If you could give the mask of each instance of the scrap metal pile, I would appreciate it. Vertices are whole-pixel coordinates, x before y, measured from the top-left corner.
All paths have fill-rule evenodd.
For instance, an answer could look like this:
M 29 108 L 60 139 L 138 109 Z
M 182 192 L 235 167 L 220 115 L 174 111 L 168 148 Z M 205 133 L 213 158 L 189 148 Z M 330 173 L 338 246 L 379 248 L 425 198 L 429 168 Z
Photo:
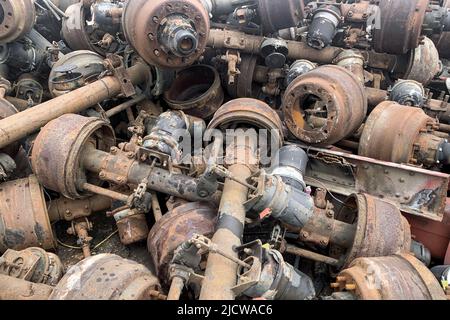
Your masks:
M 448 198 L 450 163 L 450 1 L 446 0 L 81 0 L 4 0 L 0 2 L 0 274 L 0 299 L 48 299 L 261 300 L 448 299 L 450 295 L 450 202 Z

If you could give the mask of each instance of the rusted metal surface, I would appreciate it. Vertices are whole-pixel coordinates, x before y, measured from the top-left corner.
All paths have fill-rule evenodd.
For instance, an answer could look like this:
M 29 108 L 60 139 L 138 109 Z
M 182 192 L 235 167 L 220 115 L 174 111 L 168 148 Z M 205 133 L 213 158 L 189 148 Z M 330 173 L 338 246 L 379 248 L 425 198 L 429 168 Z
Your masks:
M 405 215 L 411 226 L 411 233 L 415 240 L 419 241 L 425 245 L 430 251 L 432 256 L 437 259 L 445 259 L 448 246 L 450 242 L 450 225 L 440 222 L 435 221 L 421 217 L 414 216 L 409 214 Z
M 123 23 L 124 33 L 128 41 L 145 61 L 150 64 L 168 68 L 180 68 L 191 64 L 198 59 L 205 49 L 210 27 L 210 22 L 207 11 L 199 1 L 193 1 L 179 0 L 175 1 L 161 0 L 153 1 L 139 0 L 127 1 L 123 16 Z M 197 42 L 193 51 L 187 55 L 181 56 L 175 54 L 162 46 L 160 36 L 166 23 L 170 17 L 175 17 L 181 15 L 189 21 L 190 27 L 195 33 L 195 37 Z M 194 40 L 190 38 L 185 44 L 182 40 L 179 45 L 183 49 L 184 46 L 194 46 Z M 175 25 L 181 22 L 173 21 Z
M 243 123 L 249 127 L 268 130 L 272 137 L 273 141 L 277 143 L 281 146 L 284 140 L 283 133 L 283 126 L 279 116 L 276 112 L 263 102 L 255 99 L 247 98 L 238 98 L 240 99 L 235 99 L 223 105 L 215 114 L 208 126 L 209 129 L 226 129 L 233 125 L 234 122 Z
M 88 172 L 99 174 L 100 178 L 115 184 L 123 185 L 127 184 L 134 185 L 141 183 L 143 179 L 148 178 L 149 189 L 155 191 L 164 193 L 191 201 L 203 201 L 207 200 L 217 203 L 221 193 L 216 193 L 207 199 L 200 197 L 197 193 L 197 183 L 196 179 L 182 174 L 173 173 L 167 170 L 159 168 L 153 168 L 149 165 L 140 163 L 134 159 L 131 159 L 124 155 L 111 155 L 105 152 L 95 149 L 91 149 L 83 155 L 83 163 Z
M 408 67 L 403 76 L 404 79 L 414 80 L 423 84 L 428 85 L 433 78 L 441 71 L 440 57 L 437 49 L 433 42 L 429 38 L 426 37 L 422 40 L 422 44 L 417 48 L 411 52 L 411 56 L 410 61 Z
M 447 221 L 445 209 L 449 179 L 448 174 L 425 170 L 420 168 L 376 160 L 346 153 L 305 146 L 308 151 L 308 155 L 310 159 L 305 178 L 306 184 L 322 188 L 326 186 L 329 191 L 348 196 L 354 193 L 364 193 L 393 202 L 404 212 L 436 221 Z
M 411 245 L 411 234 L 410 227 L 406 219 L 401 215 L 400 211 L 395 205 L 377 198 L 364 194 L 350 196 L 345 202 L 345 206 L 336 214 L 336 219 L 344 222 L 357 224 L 356 231 L 351 248 L 347 248 L 343 250 L 342 246 L 336 245 L 332 245 L 330 249 L 331 256 L 336 258 L 345 257 L 341 261 L 343 266 L 348 266 L 354 259 L 362 257 L 372 257 L 387 256 L 402 252 L 409 252 Z
M 217 225 L 217 230 L 212 238 L 212 242 L 217 244 L 222 250 L 233 257 L 237 258 L 237 254 L 234 250 L 235 246 L 240 246 L 245 223 L 245 212 L 244 203 L 247 199 L 248 188 L 234 181 L 228 179 L 225 183 L 219 211 L 219 219 Z M 211 252 L 208 257 L 207 266 L 200 296 L 200 300 L 235 300 L 235 295 L 231 289 L 236 285 L 236 276 L 238 264 L 221 255 Z M 248 178 L 253 172 L 244 164 L 235 164 L 228 168 L 233 175 L 244 179 Z
M 212 117 L 222 104 L 224 99 L 224 94 L 221 85 L 221 81 L 218 72 L 212 67 L 205 65 L 195 65 L 179 71 L 170 89 L 165 92 L 164 96 L 165 100 L 172 109 L 184 111 L 186 114 L 205 119 Z
M 17 251 L 9 249 L 0 257 L 0 273 L 5 275 L 35 283 L 40 283 L 52 286 L 55 286 L 63 275 L 64 271 L 64 267 L 61 262 L 58 256 L 52 253 L 47 252 L 40 248 L 35 248 L 31 247 L 21 251 Z
M 6 0 L 0 2 L 0 253 L 7 252 L 0 259 L 0 299 L 48 299 L 158 300 L 409 299 L 441 299 L 444 293 L 426 267 L 450 262 L 450 144 L 449 65 L 446 42 L 450 31 L 450 0 L 361 0 L 355 1 L 273 0 Z M 337 274 L 333 295 L 326 287 Z M 61 279 L 63 264 L 74 267 Z M 426 265 L 405 254 L 411 252 Z
M 245 222 L 246 212 L 244 205 L 247 200 L 249 187 L 232 179 L 226 179 L 219 208 L 219 217 L 215 233 L 211 241 L 217 245 L 219 250 L 234 258 L 239 258 L 234 248 L 241 245 Z M 226 104 L 219 109 L 208 128 L 220 128 L 224 130 L 233 121 L 240 123 L 242 128 L 249 128 L 253 127 L 271 129 L 277 129 L 275 135 L 279 135 L 280 129 L 278 116 L 274 117 L 267 116 L 275 113 L 270 107 L 256 100 L 250 99 L 236 99 Z M 233 300 L 236 296 L 232 289 L 237 283 L 236 275 L 238 264 L 222 255 L 211 252 L 208 257 L 207 265 L 200 295 L 200 300 Z M 255 170 L 257 164 L 256 153 L 258 142 L 250 137 L 246 139 L 239 139 L 235 137 L 232 143 L 227 146 L 225 158 L 225 164 L 232 176 L 237 177 L 243 181 L 250 177 Z M 273 137 L 281 142 L 284 136 Z
M 337 278 L 337 282 L 332 285 L 337 290 L 350 292 L 359 299 L 364 300 L 446 300 L 445 295 L 439 283 L 429 269 L 428 269 L 418 260 L 411 255 L 406 254 L 392 256 L 372 258 L 365 258 L 357 259 L 350 265 L 348 269 L 342 271 Z
M 360 141 L 358 154 L 362 156 L 397 163 L 402 163 L 406 164 L 410 163 L 414 164 L 418 163 L 418 155 L 415 150 L 421 149 L 415 147 L 421 134 L 425 132 L 432 132 L 433 126 L 437 124 L 436 120 L 426 115 L 423 110 L 416 108 L 412 108 L 400 105 L 394 102 L 388 101 L 380 104 L 372 111 L 364 125 L 363 132 Z
M 154 296 L 154 291 L 158 291 L 160 287 L 157 278 L 146 268 L 142 265 L 130 260 L 124 259 L 118 256 L 110 254 L 101 254 L 89 258 L 82 261 L 68 270 L 68 271 L 57 285 L 49 298 L 51 300 L 152 300 Z
M 15 115 L 7 121 L 0 120 L 0 130 L 5 133 L 0 138 L 0 149 L 31 134 L 42 127 L 50 121 L 57 118 L 62 115 L 69 113 L 79 112 L 86 109 L 107 98 L 115 96 L 120 93 L 121 85 L 118 79 L 112 76 L 109 76 L 66 94 L 43 103 L 39 105 Z M 148 68 L 142 64 L 137 64 L 127 70 L 132 82 L 137 84 L 145 81 L 148 74 Z
M 121 242 L 126 245 L 127 245 L 148 239 L 147 238 L 149 231 L 145 216 L 146 215 L 132 212 L 123 218 L 116 219 L 116 223 L 118 230 Z
M 381 25 L 381 29 L 375 29 L 374 36 L 374 47 L 377 52 L 384 52 L 394 54 L 403 54 L 410 50 L 415 48 L 419 45 L 422 25 L 429 2 L 429 0 L 399 0 L 393 1 L 387 0 L 383 0 L 379 2 Z
M 29 178 L 3 183 L 0 188 L 0 251 L 3 252 L 7 249 L 21 250 L 30 247 L 41 247 L 45 249 L 53 249 L 56 245 L 55 240 L 48 215 L 43 190 L 36 177 L 32 175 Z
M 51 201 L 48 206 L 48 214 L 51 222 L 54 222 L 62 220 L 71 221 L 78 218 L 82 217 L 86 217 L 90 215 L 94 212 L 105 210 L 111 208 L 112 204 L 112 199 L 104 196 L 97 195 L 84 199 L 73 200 L 64 197 Z
M 154 266 L 161 283 L 166 283 L 169 279 L 169 268 L 173 255 L 174 250 L 184 242 L 190 240 L 195 233 L 209 237 L 214 233 L 217 220 L 217 213 L 215 208 L 206 203 L 197 202 L 193 202 L 179 206 L 165 214 L 152 228 L 148 236 L 147 247 L 152 257 Z
M 266 38 L 262 36 L 258 36 L 232 30 L 211 29 L 208 41 L 208 46 L 212 48 L 223 49 L 223 48 L 240 50 L 242 52 L 250 54 L 259 54 L 261 45 Z M 288 53 L 287 57 L 293 60 L 297 60 L 304 59 L 323 64 L 329 64 L 345 49 L 333 46 L 329 46 L 319 51 L 311 47 L 305 42 L 287 40 Z M 387 70 L 391 70 L 395 68 L 397 63 L 397 57 L 393 55 L 382 53 L 359 51 L 365 58 L 367 65 L 371 67 Z
M 53 288 L 50 286 L 43 284 L 38 284 L 30 282 L 25 280 L 12 277 L 4 275 L 0 275 L 0 300 L 47 300 L 52 292 Z
M 0 22 L 0 43 L 10 43 L 22 37 L 32 29 L 36 18 L 36 13 L 34 7 L 34 2 L 31 0 L 5 0 L 0 3 L 2 14 L 2 18 Z
M 322 66 L 299 77 L 290 84 L 283 97 L 283 108 L 286 124 L 293 135 L 304 142 L 316 145 L 329 145 L 341 140 L 356 130 L 362 123 L 367 111 L 367 99 L 360 81 L 352 74 L 344 68 L 335 66 Z
M 316 261 L 322 262 L 329 265 L 337 267 L 341 264 L 340 263 L 338 259 L 337 259 L 322 255 L 303 249 L 296 247 L 292 245 L 287 245 L 286 248 L 286 252 L 291 254 L 309 259 Z
M 87 195 L 79 189 L 83 182 L 98 183 L 98 178 L 86 176 L 81 166 L 81 159 L 82 151 L 86 144 L 92 143 L 101 150 L 108 151 L 115 145 L 115 137 L 111 127 L 105 122 L 97 118 L 88 118 L 73 114 L 67 114 L 51 122 L 42 129 L 34 144 L 32 158 L 32 163 L 33 169 L 40 183 L 47 188 L 59 192 L 69 199 L 81 198 Z
M 65 55 L 61 58 L 54 64 L 50 73 L 48 82 L 49 90 L 53 97 L 61 95 L 59 92 L 55 92 L 55 86 L 53 81 L 57 74 L 56 70 L 60 67 L 69 65 L 76 66 L 73 72 L 79 73 L 83 76 L 84 83 L 90 83 L 96 80 L 99 75 L 105 70 L 103 63 L 103 59 L 101 56 L 94 52 L 86 50 L 77 50 Z
M 241 57 L 241 61 L 239 65 L 240 74 L 236 76 L 235 82 L 231 83 L 227 83 L 227 92 L 234 98 L 255 98 L 256 93 L 254 81 L 256 81 L 254 74 L 256 71 L 256 66 L 258 57 L 254 55 L 243 54 Z M 262 76 L 267 77 L 267 72 Z
M 69 47 L 73 50 L 95 50 L 95 46 L 91 45 L 91 41 L 88 34 L 85 29 L 86 19 L 85 13 L 85 9 L 82 1 L 71 5 L 66 9 L 65 13 L 67 17 L 63 21 L 61 31 L 63 37 L 67 43 Z

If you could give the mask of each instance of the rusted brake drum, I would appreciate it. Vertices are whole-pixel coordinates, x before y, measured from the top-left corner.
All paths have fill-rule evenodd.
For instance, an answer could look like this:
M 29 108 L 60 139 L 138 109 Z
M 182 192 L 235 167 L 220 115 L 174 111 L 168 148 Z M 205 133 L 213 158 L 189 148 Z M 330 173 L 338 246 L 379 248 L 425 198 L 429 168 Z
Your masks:
M 8 249 L 0 259 L 0 274 L 2 274 L 36 283 L 46 284 L 52 286 L 56 285 L 63 275 L 64 271 L 64 267 L 57 255 L 46 251 L 40 248 L 32 247 L 21 251 L 17 251 Z
M 248 98 L 238 98 L 230 101 L 223 105 L 215 114 L 208 126 L 208 129 L 217 129 L 222 130 L 238 128 L 241 124 L 247 127 L 253 127 L 256 129 L 263 129 L 268 130 L 269 135 L 271 135 L 271 141 L 275 143 L 280 147 L 282 146 L 284 140 L 283 133 L 283 125 L 277 113 L 265 103 L 259 100 Z M 206 140 L 209 134 L 205 134 Z
M 235 76 L 235 81 L 231 84 L 227 82 L 226 87 L 228 93 L 231 97 L 236 98 L 241 98 L 248 97 L 257 98 L 258 88 L 254 80 L 254 76 L 258 60 L 258 56 L 254 55 L 245 54 L 241 54 L 241 61 L 239 65 L 240 74 Z M 268 76 L 264 73 L 264 77 Z
M 378 105 L 370 114 L 365 124 L 359 145 L 359 155 L 385 161 L 396 163 L 410 163 L 414 162 L 414 146 L 421 132 L 428 130 L 438 123 L 436 120 L 426 115 L 422 109 L 403 106 L 391 101 L 385 101 Z
M 126 39 L 141 57 L 149 64 L 165 68 L 179 68 L 187 66 L 196 61 L 202 54 L 206 46 L 209 33 L 210 25 L 208 13 L 199 0 L 134 0 L 127 2 L 123 16 L 123 28 Z
M 205 119 L 212 117 L 222 104 L 224 99 L 224 94 L 221 85 L 221 81 L 217 70 L 207 65 L 195 65 L 179 71 L 170 89 L 164 93 L 164 97 L 166 102 L 172 109 L 184 111 L 186 114 Z
M 56 245 L 47 211 L 43 190 L 35 176 L 33 175 L 27 178 L 3 183 L 0 188 L 0 251 L 3 252 L 8 249 L 21 250 L 30 247 L 40 247 L 46 249 L 54 249 Z
M 0 2 L 0 44 L 9 43 L 19 39 L 31 31 L 31 30 L 34 25 L 36 17 L 35 9 L 33 0 L 5 0 Z
M 0 275 L 0 300 L 28 300 L 32 301 L 41 300 L 47 300 L 50 295 L 52 291 L 52 287 L 44 284 L 38 284 L 34 283 L 21 279 L 9 276 L 4 275 Z
M 64 39 L 72 50 L 95 50 L 95 46 L 91 45 L 91 42 L 88 34 L 85 30 L 86 19 L 83 1 L 78 2 L 80 3 L 73 4 L 68 7 L 65 12 L 67 18 L 63 18 L 61 32 Z
M 352 247 L 345 249 L 336 245 L 330 247 L 330 255 L 341 260 L 343 267 L 348 266 L 355 259 L 361 257 L 371 257 L 386 256 L 402 252 L 409 252 L 411 245 L 411 234 L 410 227 L 407 221 L 401 214 L 400 210 L 394 205 L 390 203 L 366 194 L 354 194 L 345 201 L 345 204 L 337 214 L 335 219 L 348 223 L 357 225 Z
M 409 254 L 401 254 L 386 257 L 364 258 L 357 259 L 351 263 L 348 269 L 343 270 L 337 278 L 337 282 L 331 286 L 342 292 L 346 291 L 358 299 L 365 300 L 446 300 L 445 294 L 439 283 L 430 270 L 421 262 L 413 256 Z
M 98 118 L 91 118 L 73 114 L 66 114 L 48 123 L 41 131 L 35 141 L 31 160 L 33 169 L 39 181 L 44 187 L 62 194 L 66 197 L 72 199 L 82 198 L 89 195 L 80 191 L 83 183 L 99 184 L 99 180 L 95 177 L 85 173 L 81 165 L 81 161 L 80 157 L 83 149 L 89 143 L 93 144 L 98 150 L 109 152 L 111 147 L 115 146 L 115 140 L 114 133 L 110 125 Z
M 193 202 L 182 205 L 165 214 L 153 227 L 149 234 L 147 243 L 148 249 L 152 257 L 156 272 L 161 282 L 169 281 L 169 266 L 173 257 L 174 251 L 183 243 L 191 239 L 194 234 L 199 234 L 208 237 L 212 236 L 215 230 L 217 217 L 217 210 L 206 203 Z
M 82 261 L 70 268 L 55 288 L 49 298 L 51 300 L 150 300 L 154 298 L 160 288 L 157 278 L 144 266 L 133 261 L 125 259 L 113 254 L 99 254 L 101 255 L 92 256 Z
M 265 33 L 273 33 L 285 28 L 296 27 L 301 22 L 304 17 L 304 2 L 296 0 L 285 0 L 281 1 L 265 0 L 258 0 L 258 11 L 263 28 Z
M 380 9 L 379 15 L 374 19 L 381 19 L 373 22 L 380 23 L 380 27 L 374 29 L 374 48 L 377 52 L 395 54 L 405 54 L 410 50 L 418 47 L 420 40 L 422 26 L 429 3 L 429 0 L 381 0 L 378 5 Z
M 288 129 L 295 137 L 304 142 L 317 145 L 330 145 L 341 140 L 358 129 L 363 122 L 367 112 L 367 99 L 362 85 L 358 78 L 343 67 L 326 65 L 315 69 L 295 79 L 288 87 L 283 98 L 283 111 Z
M 48 84 L 49 90 L 54 98 L 67 92 L 65 91 L 58 90 L 55 85 L 55 80 L 62 74 L 57 71 L 63 66 L 72 66 L 75 68 L 70 72 L 82 74 L 83 79 L 83 83 L 90 83 L 97 80 L 98 76 L 105 70 L 103 63 L 103 58 L 98 54 L 92 51 L 86 50 L 78 50 L 65 55 L 54 64 L 50 73 Z
M 402 78 L 416 81 L 424 85 L 428 85 L 439 73 L 442 67 L 440 60 L 440 56 L 438 50 L 433 42 L 428 37 L 424 37 L 421 44 L 414 51 L 413 49 L 409 55 L 408 67 L 407 65 L 406 71 L 402 76 Z

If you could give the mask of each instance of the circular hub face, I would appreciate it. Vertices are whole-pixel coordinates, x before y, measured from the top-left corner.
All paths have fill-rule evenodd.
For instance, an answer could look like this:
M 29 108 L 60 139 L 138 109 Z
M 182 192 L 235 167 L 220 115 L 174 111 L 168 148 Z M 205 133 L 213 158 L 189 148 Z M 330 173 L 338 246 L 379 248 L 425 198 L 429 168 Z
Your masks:
M 209 31 L 209 19 L 208 14 L 199 1 L 168 1 L 164 0 L 152 1 L 138 0 L 136 1 L 129 1 L 125 10 L 123 19 L 123 23 L 126 37 L 138 53 L 145 59 L 147 63 L 157 66 L 167 68 L 178 68 L 188 66 L 197 60 L 201 55 L 205 49 Z
M 35 19 L 35 12 L 33 0 L 4 0 L 0 2 L 0 43 L 10 43 L 20 38 L 30 31 L 33 26 Z
M 289 127 L 293 128 L 299 138 L 303 141 L 310 143 L 319 143 L 328 139 L 333 130 L 334 122 L 336 115 L 336 111 L 332 96 L 320 87 L 313 84 L 300 86 L 289 98 L 291 110 L 291 114 L 286 120 Z
M 367 111 L 367 99 L 363 88 L 357 77 L 344 68 L 332 65 L 319 67 L 296 78 L 288 87 L 283 98 L 283 110 L 287 127 L 296 138 L 307 143 L 319 145 L 331 145 L 343 139 L 356 130 L 362 123 Z

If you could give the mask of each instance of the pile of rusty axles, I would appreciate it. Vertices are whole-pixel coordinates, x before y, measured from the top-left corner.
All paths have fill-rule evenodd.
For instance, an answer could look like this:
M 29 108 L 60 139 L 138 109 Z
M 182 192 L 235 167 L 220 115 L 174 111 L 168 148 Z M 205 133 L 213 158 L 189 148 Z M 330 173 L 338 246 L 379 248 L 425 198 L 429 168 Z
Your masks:
M 448 197 L 450 160 L 450 0 L 2 0 L 0 10 L 0 299 L 27 300 L 284 300 L 444 300 L 450 298 L 450 201 Z

